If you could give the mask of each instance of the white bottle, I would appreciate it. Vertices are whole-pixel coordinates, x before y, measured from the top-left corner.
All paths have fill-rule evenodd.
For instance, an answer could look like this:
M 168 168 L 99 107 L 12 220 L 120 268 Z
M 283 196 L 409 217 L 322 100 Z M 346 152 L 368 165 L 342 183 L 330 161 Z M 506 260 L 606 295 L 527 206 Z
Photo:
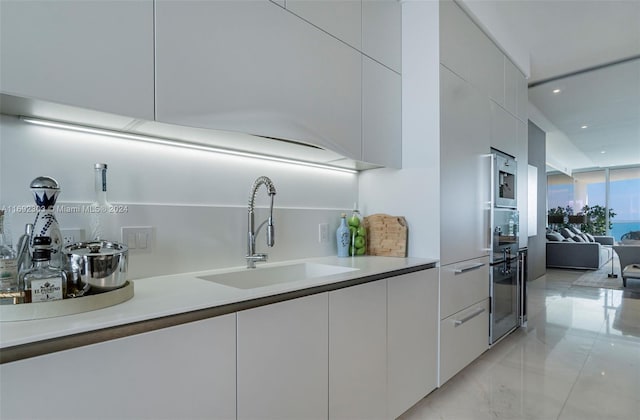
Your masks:
M 113 206 L 107 201 L 107 180 L 106 176 L 107 168 L 107 164 L 103 163 L 96 163 L 94 167 L 95 193 L 97 199 L 90 205 L 89 210 L 91 217 L 91 226 L 90 240 L 105 240 L 114 241 L 117 232 L 115 230 L 115 214 L 113 210 Z
M 30 250 L 33 254 L 34 248 L 33 240 L 37 236 L 49 237 L 51 240 L 51 265 L 60 268 L 64 265 L 64 260 L 62 250 L 63 244 L 63 240 L 55 213 L 55 207 L 57 199 L 61 191 L 59 184 L 55 179 L 47 176 L 41 176 L 34 179 L 30 184 L 30 189 L 33 195 L 35 203 L 38 209 L 34 223 L 33 230 L 30 239 Z

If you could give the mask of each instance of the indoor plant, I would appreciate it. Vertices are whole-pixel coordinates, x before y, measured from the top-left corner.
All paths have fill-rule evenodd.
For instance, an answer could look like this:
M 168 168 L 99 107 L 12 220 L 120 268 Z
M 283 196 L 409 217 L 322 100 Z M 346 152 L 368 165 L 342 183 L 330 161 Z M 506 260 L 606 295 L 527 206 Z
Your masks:
M 611 220 L 615 217 L 616 213 L 611 209 L 608 210 L 609 223 L 606 226 L 606 208 L 599 205 L 590 206 L 586 205 L 581 209 L 581 213 L 588 216 L 586 223 L 582 223 L 580 227 L 581 231 L 595 235 L 605 235 L 608 229 L 612 229 L 612 224 Z

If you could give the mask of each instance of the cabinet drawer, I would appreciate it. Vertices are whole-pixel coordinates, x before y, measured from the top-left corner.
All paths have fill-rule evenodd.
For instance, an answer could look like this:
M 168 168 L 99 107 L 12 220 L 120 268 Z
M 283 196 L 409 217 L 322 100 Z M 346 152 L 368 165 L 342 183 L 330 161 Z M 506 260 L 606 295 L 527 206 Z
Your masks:
M 489 321 L 489 298 L 469 307 L 441 321 L 440 330 L 440 386 L 447 381 L 488 349 Z
M 444 319 L 465 308 L 473 304 L 489 297 L 490 288 L 489 261 L 488 256 L 467 261 L 448 265 L 441 268 L 441 306 L 440 319 Z

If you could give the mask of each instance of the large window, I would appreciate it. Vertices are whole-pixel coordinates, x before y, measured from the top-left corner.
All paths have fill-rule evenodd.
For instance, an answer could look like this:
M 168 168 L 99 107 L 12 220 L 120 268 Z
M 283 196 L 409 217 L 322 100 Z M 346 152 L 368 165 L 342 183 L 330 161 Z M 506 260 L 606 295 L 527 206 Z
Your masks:
M 616 169 L 610 171 L 610 191 L 609 195 L 610 206 L 616 214 L 612 221 L 611 234 L 618 242 L 624 234 L 634 231 L 640 231 L 640 168 L 629 168 L 627 169 Z
M 624 234 L 633 231 L 640 231 L 640 167 L 620 169 L 602 170 L 574 173 L 572 177 L 564 174 L 549 174 L 547 178 L 547 209 L 568 208 L 570 214 L 584 213 L 585 205 L 589 208 L 598 207 L 609 210 L 613 216 L 609 221 L 606 233 L 613 236 L 618 242 Z
M 605 171 L 589 171 L 591 172 L 576 173 L 571 177 L 564 174 L 549 175 L 547 184 L 548 186 L 548 208 L 551 209 L 558 207 L 565 208 L 569 207 L 572 211 L 572 214 L 577 214 L 581 212 L 585 206 L 593 207 L 597 205 L 605 207 L 606 185 Z
M 566 208 L 567 206 L 573 209 L 575 204 L 574 201 L 574 195 L 573 178 L 564 174 L 547 175 L 547 209 L 553 209 L 557 207 Z

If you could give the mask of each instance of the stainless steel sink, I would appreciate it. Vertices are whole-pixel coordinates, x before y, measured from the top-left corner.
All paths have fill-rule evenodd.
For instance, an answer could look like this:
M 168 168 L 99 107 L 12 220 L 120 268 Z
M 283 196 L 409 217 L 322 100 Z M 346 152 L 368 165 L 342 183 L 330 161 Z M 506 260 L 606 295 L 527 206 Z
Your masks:
M 324 277 L 359 270 L 354 268 L 315 263 L 296 263 L 296 264 L 273 266 L 261 266 L 257 268 L 231 272 L 215 274 L 199 277 L 198 278 L 204 280 L 209 281 L 223 285 L 241 289 L 250 289 L 314 278 Z

